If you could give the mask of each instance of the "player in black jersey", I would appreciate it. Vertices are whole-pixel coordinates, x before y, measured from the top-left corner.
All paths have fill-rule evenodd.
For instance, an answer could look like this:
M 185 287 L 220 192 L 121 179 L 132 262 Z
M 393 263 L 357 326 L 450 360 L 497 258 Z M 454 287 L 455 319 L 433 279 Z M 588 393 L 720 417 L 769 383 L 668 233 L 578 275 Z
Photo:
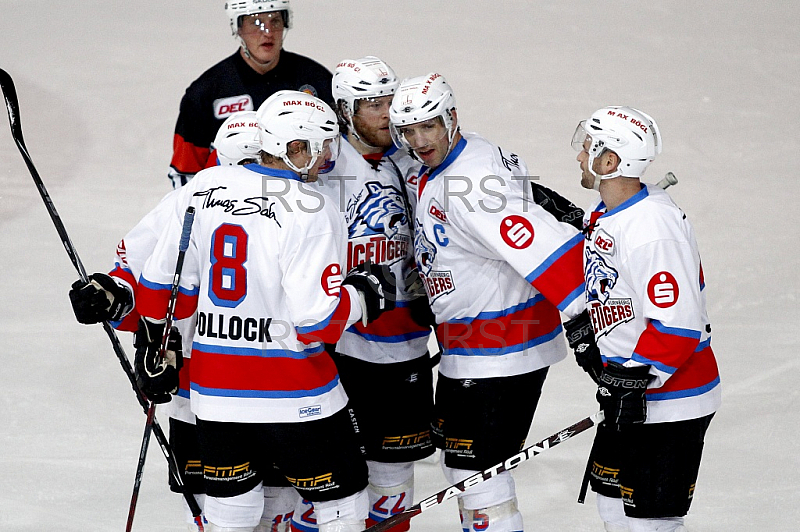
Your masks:
M 283 42 L 292 23 L 290 0 L 238 0 L 227 2 L 226 7 L 232 32 L 240 44 L 240 50 L 208 69 L 188 87 L 181 101 L 173 142 L 173 153 L 169 173 L 174 189 L 182 186 L 203 168 L 214 165 L 216 161 L 213 144 L 215 135 L 224 120 L 237 111 L 254 111 L 271 95 L 280 90 L 297 90 L 311 94 L 332 105 L 331 84 L 332 75 L 326 68 L 309 58 L 283 50 Z

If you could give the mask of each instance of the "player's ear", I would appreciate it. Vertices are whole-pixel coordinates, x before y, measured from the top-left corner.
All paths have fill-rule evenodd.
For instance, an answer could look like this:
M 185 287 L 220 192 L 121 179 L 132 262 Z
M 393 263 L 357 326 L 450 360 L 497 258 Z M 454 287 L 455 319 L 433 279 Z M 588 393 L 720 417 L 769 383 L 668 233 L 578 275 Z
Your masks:
M 603 176 L 609 174 L 615 171 L 619 165 L 621 161 L 620 157 L 614 152 L 610 150 L 606 150 L 601 160 L 601 164 L 603 167 L 602 172 Z

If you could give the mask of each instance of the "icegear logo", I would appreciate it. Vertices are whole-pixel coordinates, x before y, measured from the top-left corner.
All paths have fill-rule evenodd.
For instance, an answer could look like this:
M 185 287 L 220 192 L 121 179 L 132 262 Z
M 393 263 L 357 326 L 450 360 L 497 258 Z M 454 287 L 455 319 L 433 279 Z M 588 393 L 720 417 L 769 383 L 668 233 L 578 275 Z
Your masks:
M 618 276 L 618 272 L 609 266 L 599 254 L 586 248 L 585 255 L 585 264 L 586 288 L 590 298 L 604 304 L 608 300 L 610 290 L 615 286 Z
M 401 192 L 393 186 L 384 186 L 377 182 L 372 181 L 365 184 L 365 189 L 355 198 L 349 202 L 347 210 L 349 219 L 351 223 L 348 229 L 348 238 L 373 235 L 385 235 L 388 239 L 392 239 L 408 221 L 405 205 Z
M 314 405 L 310 406 L 299 408 L 298 412 L 300 418 L 306 418 L 321 415 L 322 410 L 320 405 Z

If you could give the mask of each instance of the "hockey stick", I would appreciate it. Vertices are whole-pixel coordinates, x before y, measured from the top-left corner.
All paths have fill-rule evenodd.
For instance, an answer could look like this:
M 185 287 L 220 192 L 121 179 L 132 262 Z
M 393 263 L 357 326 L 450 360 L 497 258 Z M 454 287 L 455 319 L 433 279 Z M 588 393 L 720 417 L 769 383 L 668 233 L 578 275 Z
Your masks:
M 190 206 L 186 211 L 179 246 L 178 256 L 165 321 L 159 354 L 162 359 L 165 355 L 172 327 L 174 313 L 179 289 L 179 284 L 186 252 L 188 248 L 191 231 L 195 213 L 195 208 Z M 150 400 L 147 416 L 137 467 L 126 528 L 126 532 L 131 531 L 147 453 L 155 415 L 156 403 Z M 200 516 L 194 516 L 199 529 L 204 530 Z
M 0 85 L 7 109 L 13 138 L 26 164 L 65 249 L 83 282 L 88 282 L 87 274 L 74 246 L 71 241 L 39 174 L 35 167 L 24 142 L 19 114 L 19 103 L 15 87 L 11 76 L 4 70 L 0 68 Z M 116 355 L 129 380 L 143 410 L 147 413 L 148 407 L 147 399 L 136 384 L 134 372 L 114 330 L 108 322 L 103 322 L 103 327 L 111 342 Z M 171 473 L 179 485 L 183 488 L 184 484 L 176 461 L 168 442 L 158 422 L 154 418 L 153 431 L 167 461 Z M 194 516 L 199 516 L 201 512 L 199 506 L 193 496 L 184 490 L 183 494 Z
M 365 532 L 383 532 L 400 523 L 407 521 L 424 511 L 439 505 L 445 501 L 461 494 L 467 490 L 504 472 L 515 468 L 520 464 L 549 449 L 598 424 L 603 420 L 603 412 L 600 411 L 524 449 L 515 455 L 481 472 L 475 474 L 421 501 L 408 509 L 372 526 L 367 528 Z

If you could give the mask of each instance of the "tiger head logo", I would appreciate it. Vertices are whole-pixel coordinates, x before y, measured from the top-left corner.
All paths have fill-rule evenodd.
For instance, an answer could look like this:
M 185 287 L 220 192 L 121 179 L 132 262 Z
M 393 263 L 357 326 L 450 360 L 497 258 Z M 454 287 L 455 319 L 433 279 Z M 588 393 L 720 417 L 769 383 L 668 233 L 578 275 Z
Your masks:
M 391 240 L 403 227 L 408 225 L 408 218 L 403 196 L 399 190 L 390 185 L 383 185 L 377 182 L 366 182 L 364 190 L 347 204 L 348 218 L 351 222 L 348 231 L 349 238 L 381 234 Z
M 418 271 L 425 275 L 429 274 L 432 268 L 433 262 L 436 256 L 436 248 L 426 236 L 422 228 L 422 224 L 418 222 L 415 228 L 414 248 Z
M 618 272 L 608 265 L 601 255 L 589 249 L 585 249 L 585 265 L 586 287 L 590 299 L 599 301 L 602 305 L 608 300 L 610 291 L 616 284 L 618 277 Z

